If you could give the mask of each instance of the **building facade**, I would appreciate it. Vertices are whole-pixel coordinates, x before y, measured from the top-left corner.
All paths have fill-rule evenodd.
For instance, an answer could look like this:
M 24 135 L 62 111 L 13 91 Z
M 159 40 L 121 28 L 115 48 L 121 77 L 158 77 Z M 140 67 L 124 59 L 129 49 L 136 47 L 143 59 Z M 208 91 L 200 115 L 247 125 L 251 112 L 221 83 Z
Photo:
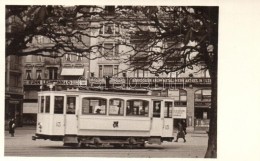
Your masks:
M 14 117 L 16 121 L 18 126 L 22 126 L 23 112 L 23 92 L 22 73 L 22 67 L 21 69 L 22 63 L 21 58 L 17 56 L 8 56 L 7 58 L 6 56 L 5 73 L 5 125 L 7 125 L 8 120 Z

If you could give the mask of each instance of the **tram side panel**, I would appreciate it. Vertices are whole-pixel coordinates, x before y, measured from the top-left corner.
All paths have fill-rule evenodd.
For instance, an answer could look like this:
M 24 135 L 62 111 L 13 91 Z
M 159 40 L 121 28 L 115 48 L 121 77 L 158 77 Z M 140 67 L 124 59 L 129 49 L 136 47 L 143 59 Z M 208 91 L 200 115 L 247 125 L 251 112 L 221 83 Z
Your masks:
M 131 117 L 127 118 L 111 117 L 105 117 L 107 116 L 102 117 L 92 116 L 94 117 L 87 116 L 83 116 L 79 118 L 79 130 L 78 135 L 85 136 L 118 136 L 125 137 L 129 136 L 142 137 L 149 137 L 150 135 L 150 130 L 151 126 L 150 122 L 150 118 L 143 118 Z
M 52 135 L 52 126 L 49 125 L 52 125 L 52 115 L 49 114 L 39 113 L 37 115 L 37 123 L 36 134 L 45 135 Z

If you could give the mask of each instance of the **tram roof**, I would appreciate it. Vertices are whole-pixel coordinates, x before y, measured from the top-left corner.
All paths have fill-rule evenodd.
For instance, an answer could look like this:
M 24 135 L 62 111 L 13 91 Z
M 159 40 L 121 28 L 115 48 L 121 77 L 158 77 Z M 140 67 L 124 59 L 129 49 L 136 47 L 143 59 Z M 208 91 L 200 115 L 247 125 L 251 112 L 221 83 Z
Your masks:
M 129 91 L 131 90 L 115 91 L 98 91 L 84 90 L 72 91 L 68 90 L 65 90 L 61 91 L 44 91 L 38 92 L 39 94 L 42 93 L 49 93 L 66 94 L 77 94 L 81 95 L 88 94 L 96 94 L 107 95 L 124 96 L 137 96 L 141 97 L 158 98 L 164 98 L 171 99 L 170 97 L 160 96 L 151 95 L 147 94 L 149 92 L 147 91 L 141 90 Z

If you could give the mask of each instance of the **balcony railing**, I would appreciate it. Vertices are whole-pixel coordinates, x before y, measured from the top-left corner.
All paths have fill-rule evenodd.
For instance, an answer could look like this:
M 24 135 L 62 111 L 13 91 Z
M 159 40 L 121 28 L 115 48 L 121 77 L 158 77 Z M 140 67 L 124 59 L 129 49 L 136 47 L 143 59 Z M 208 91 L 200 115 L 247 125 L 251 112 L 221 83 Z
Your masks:
M 109 81 L 110 85 L 122 85 L 127 86 L 125 85 L 137 86 L 141 87 L 141 85 L 144 85 L 148 87 L 149 85 L 153 85 L 155 84 L 159 86 L 168 85 L 180 85 L 185 86 L 186 83 L 197 85 L 210 85 L 211 83 L 211 79 L 209 78 L 167 78 L 159 77 L 161 78 L 153 77 L 144 78 L 130 77 L 111 77 Z M 106 83 L 106 79 L 104 78 L 98 78 L 92 77 L 87 80 L 60 80 L 62 79 L 56 80 L 39 80 L 35 79 L 29 80 L 24 80 L 24 85 L 43 85 L 54 82 L 58 85 L 80 85 L 81 83 L 85 85 L 87 84 L 90 86 L 101 85 L 105 85 Z

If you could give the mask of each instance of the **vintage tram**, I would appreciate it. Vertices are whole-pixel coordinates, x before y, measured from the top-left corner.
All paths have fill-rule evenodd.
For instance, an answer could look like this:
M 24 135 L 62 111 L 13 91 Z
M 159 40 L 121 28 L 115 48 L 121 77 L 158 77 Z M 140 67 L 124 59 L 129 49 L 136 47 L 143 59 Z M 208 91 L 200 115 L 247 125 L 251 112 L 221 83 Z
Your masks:
M 32 140 L 41 139 L 56 141 L 63 141 L 64 145 L 79 146 L 98 146 L 106 144 L 122 147 L 124 146 L 133 145 L 143 146 L 147 143 L 152 144 L 160 144 L 164 141 L 173 141 L 173 121 L 172 114 L 174 103 L 173 99 L 166 97 L 153 96 L 145 94 L 139 94 L 116 92 L 86 91 L 43 91 L 38 93 L 38 108 L 36 134 L 32 138 Z

